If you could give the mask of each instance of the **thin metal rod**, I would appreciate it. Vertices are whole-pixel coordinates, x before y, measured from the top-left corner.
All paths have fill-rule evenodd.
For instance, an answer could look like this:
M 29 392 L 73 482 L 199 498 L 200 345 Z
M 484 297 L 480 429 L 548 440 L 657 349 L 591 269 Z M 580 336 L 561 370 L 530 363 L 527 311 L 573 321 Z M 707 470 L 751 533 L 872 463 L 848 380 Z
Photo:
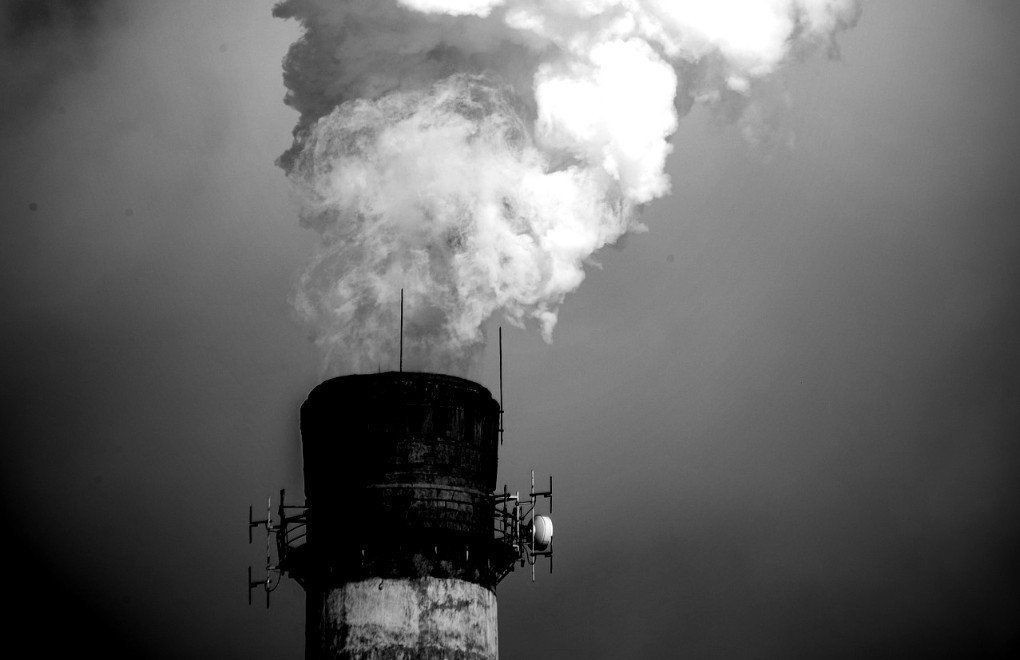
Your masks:
M 266 577 L 265 581 L 266 601 L 266 609 L 270 609 L 270 592 L 269 587 L 271 564 L 271 541 L 270 537 L 272 532 L 272 524 L 271 513 L 272 509 L 271 496 L 267 498 L 266 548 Z
M 403 358 L 403 337 L 404 315 L 404 290 L 402 287 L 400 294 L 400 327 L 399 350 L 399 371 L 402 372 Z
M 499 375 L 499 382 L 500 410 L 499 425 L 500 443 L 502 446 L 504 432 L 503 415 L 504 411 L 503 406 L 503 362 L 502 339 L 502 328 L 500 325 L 498 329 Z

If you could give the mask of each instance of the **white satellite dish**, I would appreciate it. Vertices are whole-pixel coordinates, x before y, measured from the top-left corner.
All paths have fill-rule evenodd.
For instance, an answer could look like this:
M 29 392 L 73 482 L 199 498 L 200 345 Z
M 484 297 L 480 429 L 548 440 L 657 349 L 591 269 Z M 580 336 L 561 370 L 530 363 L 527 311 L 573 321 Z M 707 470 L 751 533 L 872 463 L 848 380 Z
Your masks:
M 533 522 L 534 528 L 534 545 L 536 550 L 544 550 L 550 546 L 553 536 L 553 523 L 550 517 L 542 515 L 536 515 Z

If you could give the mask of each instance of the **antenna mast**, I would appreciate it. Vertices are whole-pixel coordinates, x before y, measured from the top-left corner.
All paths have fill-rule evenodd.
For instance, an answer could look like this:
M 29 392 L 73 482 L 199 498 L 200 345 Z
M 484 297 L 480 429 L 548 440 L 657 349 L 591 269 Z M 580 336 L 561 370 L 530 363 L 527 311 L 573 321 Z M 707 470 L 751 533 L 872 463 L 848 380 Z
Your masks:
M 499 427 L 500 443 L 502 446 L 504 431 L 503 416 L 504 412 L 503 405 L 503 362 L 502 339 L 502 327 L 499 325 L 498 332 L 499 374 L 499 401 L 500 405 L 499 418 Z
M 400 325 L 399 348 L 399 371 L 402 372 L 403 356 L 403 336 L 404 314 L 404 289 L 401 287 L 400 296 Z

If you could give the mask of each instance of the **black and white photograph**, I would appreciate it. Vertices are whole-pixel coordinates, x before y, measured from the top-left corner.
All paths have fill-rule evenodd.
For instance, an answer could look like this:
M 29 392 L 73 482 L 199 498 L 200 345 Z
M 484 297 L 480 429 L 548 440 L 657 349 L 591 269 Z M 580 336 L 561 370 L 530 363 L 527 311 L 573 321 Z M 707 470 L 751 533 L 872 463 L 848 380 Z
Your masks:
M 1014 658 L 1020 651 L 1020 3 L 1010 0 L 0 0 L 0 510 L 6 657 L 300 660 Z

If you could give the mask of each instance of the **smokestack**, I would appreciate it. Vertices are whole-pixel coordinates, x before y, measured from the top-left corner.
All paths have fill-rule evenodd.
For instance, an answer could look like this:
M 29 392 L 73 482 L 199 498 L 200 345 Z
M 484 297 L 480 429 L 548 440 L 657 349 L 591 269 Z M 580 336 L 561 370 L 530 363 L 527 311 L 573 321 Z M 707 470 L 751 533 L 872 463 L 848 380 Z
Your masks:
M 298 312 L 312 324 L 328 370 L 364 372 L 398 355 L 399 372 L 338 377 L 315 388 L 302 408 L 307 510 L 292 516 L 280 501 L 279 522 L 248 520 L 277 536 L 278 565 L 267 560 L 264 587 L 268 596 L 284 571 L 299 579 L 308 592 L 308 657 L 497 657 L 495 584 L 510 571 L 552 555 L 552 521 L 534 510 L 541 497 L 551 506 L 552 491 L 531 491 L 526 499 L 506 490 L 494 496 L 501 407 L 482 386 L 456 377 L 403 372 L 403 365 L 463 374 L 481 351 L 486 321 L 497 314 L 519 327 L 534 324 L 550 342 L 560 305 L 581 283 L 596 251 L 643 227 L 637 216 L 642 206 L 670 192 L 665 166 L 681 115 L 699 102 L 726 116 L 754 116 L 758 93 L 770 75 L 820 45 L 835 53 L 835 36 L 858 20 L 861 0 L 591 1 L 473 0 L 281 0 L 274 15 L 299 20 L 305 32 L 285 57 L 286 102 L 300 112 L 292 146 L 279 159 L 301 204 L 301 221 L 321 238 L 293 297 Z
M 304 586 L 307 598 L 306 653 L 307 658 L 496 658 L 498 654 L 496 583 L 514 556 L 494 540 L 493 497 L 496 481 L 500 406 L 483 386 L 461 378 L 428 373 L 391 372 L 333 378 L 314 388 L 301 408 L 307 526 L 307 543 L 288 553 L 284 568 Z

